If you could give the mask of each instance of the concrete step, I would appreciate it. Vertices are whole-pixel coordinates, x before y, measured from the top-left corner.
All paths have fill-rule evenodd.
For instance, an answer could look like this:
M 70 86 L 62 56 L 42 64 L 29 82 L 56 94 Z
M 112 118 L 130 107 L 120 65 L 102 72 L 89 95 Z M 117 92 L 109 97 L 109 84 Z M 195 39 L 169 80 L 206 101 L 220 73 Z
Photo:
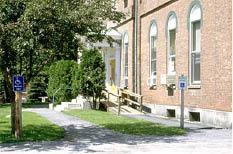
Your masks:
M 61 105 L 65 108 L 67 108 L 69 104 L 70 103 L 72 102 L 62 102 Z
M 72 99 L 71 103 L 72 102 L 73 103 L 77 103 L 77 99 Z
M 79 103 L 72 103 L 75 101 L 71 102 L 63 102 L 59 105 L 56 105 L 54 108 L 54 110 L 60 112 L 66 110 L 78 109 L 82 109 L 82 105 Z
M 55 111 L 60 112 L 64 110 L 64 107 L 61 105 L 56 105 L 54 108 Z
M 65 108 L 71 110 L 74 109 L 82 109 L 82 108 L 81 104 L 75 103 L 69 103 L 67 108 Z

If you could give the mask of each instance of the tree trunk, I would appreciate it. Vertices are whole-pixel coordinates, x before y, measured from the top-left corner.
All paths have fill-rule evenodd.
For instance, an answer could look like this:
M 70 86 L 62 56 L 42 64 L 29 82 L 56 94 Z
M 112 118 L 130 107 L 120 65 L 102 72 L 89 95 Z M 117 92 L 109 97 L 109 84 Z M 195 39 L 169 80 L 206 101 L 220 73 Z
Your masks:
M 9 71 L 10 70 L 5 69 L 7 70 L 3 70 L 4 81 L 6 85 L 6 87 L 5 92 L 9 94 L 9 97 L 8 95 L 11 105 L 11 133 L 14 134 L 15 132 L 15 95 L 13 91 L 13 85 L 12 80 L 14 79 L 10 76 Z
M 4 86 L 5 98 L 4 102 L 7 103 L 11 102 L 10 97 L 10 93 L 9 93 L 7 85 L 5 79 L 3 83 Z

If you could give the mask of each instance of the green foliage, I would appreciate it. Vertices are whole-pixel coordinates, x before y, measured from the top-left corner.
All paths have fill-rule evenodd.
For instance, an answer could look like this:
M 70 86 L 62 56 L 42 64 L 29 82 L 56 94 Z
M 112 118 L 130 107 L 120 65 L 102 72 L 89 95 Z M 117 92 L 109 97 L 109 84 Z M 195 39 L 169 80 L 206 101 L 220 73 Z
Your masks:
M 97 0 L 93 1 L 79 0 L 23 0 L 0 0 L 0 70 L 3 70 L 5 78 L 7 76 L 6 82 L 11 98 L 13 95 L 11 78 L 16 75 L 24 75 L 26 84 L 30 83 L 39 73 L 46 66 L 48 66 L 57 61 L 62 59 L 77 60 L 77 53 L 78 49 L 83 48 L 82 38 L 92 42 L 102 41 L 103 39 L 112 40 L 110 37 L 106 36 L 107 28 L 105 23 L 107 20 L 119 23 L 124 16 L 122 13 L 116 11 L 116 8 L 112 5 L 112 1 L 106 0 Z
M 28 96 L 27 101 L 32 102 L 41 101 L 41 99 L 39 97 L 47 96 L 46 91 L 46 83 L 43 83 L 39 81 L 33 81 L 35 82 L 31 82 L 30 85 L 30 91 L 28 93 L 27 98 Z
M 81 58 L 81 62 L 79 68 L 75 73 L 75 75 L 72 80 L 73 80 L 72 88 L 73 90 L 73 95 L 81 94 L 88 97 L 93 97 L 93 108 L 96 108 L 96 102 L 97 98 L 101 97 L 101 93 L 102 91 L 105 87 L 105 65 L 102 59 L 102 55 L 100 53 L 97 49 L 90 49 L 92 50 L 87 50 L 83 51 Z
M 147 135 L 181 135 L 186 133 L 186 131 L 177 127 L 170 127 L 156 123 L 154 123 L 142 120 L 133 119 L 124 117 L 120 117 L 107 112 L 100 111 L 94 110 L 72 110 L 68 111 L 64 111 L 66 114 L 80 118 L 80 119 L 88 121 L 104 127 L 113 130 L 126 134 L 142 135 L 146 134 Z
M 59 89 L 57 88 L 71 88 L 72 84 L 72 78 L 74 70 L 74 69 L 78 70 L 78 65 L 75 61 L 65 60 L 61 60 L 50 66 L 49 73 L 49 81 L 48 86 L 47 93 L 50 98 L 52 98 L 53 94 Z M 70 101 L 72 97 L 72 93 L 71 90 L 60 90 L 60 91 L 56 93 L 55 101 L 59 103 L 59 102 L 64 101 Z
M 38 114 L 30 112 L 23 112 L 22 119 L 23 119 L 22 128 L 23 132 L 21 133 L 23 134 L 22 138 L 18 139 L 16 139 L 12 134 L 11 136 L 10 121 L 10 117 L 9 117 L 11 113 L 9 105 L 0 105 L 0 144 L 3 143 L 15 142 L 36 141 L 45 141 L 56 140 L 64 137 L 65 133 L 64 129 L 58 126 L 53 124 L 45 118 L 38 115 Z
M 48 86 L 49 71 L 49 67 L 44 67 L 46 68 L 42 71 L 40 73 L 37 77 L 34 78 L 32 82 L 30 82 L 30 90 L 28 91 L 27 98 L 27 102 L 41 102 L 41 98 L 38 97 L 42 97 L 47 96 L 46 90 Z

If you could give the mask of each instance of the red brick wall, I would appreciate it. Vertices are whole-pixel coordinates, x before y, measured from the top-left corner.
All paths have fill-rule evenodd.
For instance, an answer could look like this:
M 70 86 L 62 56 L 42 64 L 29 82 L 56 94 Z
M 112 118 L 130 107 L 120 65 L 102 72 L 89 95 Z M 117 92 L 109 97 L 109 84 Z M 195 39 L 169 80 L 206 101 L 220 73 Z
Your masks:
M 129 90 L 133 91 L 133 20 L 128 21 L 126 24 L 125 24 L 119 28 L 118 27 L 118 31 L 124 36 L 125 32 L 128 32 L 129 43 L 128 50 L 128 82 Z M 124 86 L 124 54 L 123 41 L 122 43 L 121 60 L 121 86 Z
M 141 53 L 141 91 L 145 102 L 162 105 L 179 105 L 180 93 L 177 89 L 174 92 L 174 96 L 169 96 L 165 86 L 160 84 L 160 78 L 161 74 L 166 74 L 167 70 L 166 66 L 167 60 L 167 52 L 165 32 L 167 16 L 170 11 L 175 11 L 178 22 L 178 31 L 176 35 L 176 83 L 179 75 L 183 74 L 189 77 L 189 35 L 187 27 L 187 18 L 189 5 L 193 0 L 182 0 L 178 1 L 174 0 L 144 0 L 140 5 L 139 12 L 140 16 L 139 23 L 141 25 L 139 30 L 140 32 L 138 44 L 139 53 Z M 231 61 L 232 42 L 231 33 L 232 35 L 231 24 L 232 20 L 231 9 L 231 0 L 200 0 L 203 10 L 203 25 L 201 28 L 201 88 L 197 89 L 187 89 L 185 92 L 185 107 L 191 107 L 227 111 L 231 111 L 232 93 L 232 59 Z M 156 19 L 158 28 L 157 51 L 157 87 L 155 90 L 151 90 L 147 84 L 147 79 L 149 76 L 149 52 L 148 31 L 150 22 L 152 19 Z M 127 28 L 129 35 L 129 89 L 132 90 L 133 70 L 133 22 L 132 20 L 119 27 L 119 30 L 122 34 Z M 123 83 L 123 62 L 122 60 L 121 79 L 121 83 Z

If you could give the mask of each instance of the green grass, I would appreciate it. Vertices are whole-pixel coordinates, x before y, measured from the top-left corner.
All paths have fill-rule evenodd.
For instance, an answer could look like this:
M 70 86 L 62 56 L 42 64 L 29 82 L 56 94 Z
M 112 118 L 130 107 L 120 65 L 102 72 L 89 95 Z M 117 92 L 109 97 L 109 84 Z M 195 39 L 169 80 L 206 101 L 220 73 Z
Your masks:
M 119 117 L 110 113 L 101 111 L 91 110 L 71 110 L 69 111 L 64 111 L 66 114 L 80 118 L 80 119 L 88 121 L 104 127 L 113 130 L 126 134 L 143 135 L 161 135 L 159 136 L 168 135 L 181 135 L 186 133 L 186 131 L 182 129 L 175 127 L 170 127 L 159 124 L 153 123 L 147 121 L 135 119 L 133 119 L 125 117 Z
M 29 112 L 23 112 L 22 117 L 23 122 L 22 129 L 23 130 L 22 135 L 23 133 L 22 138 L 18 139 L 11 135 L 11 131 L 10 106 L 8 105 L 0 105 L 0 143 L 20 142 L 25 141 L 45 141 L 56 140 L 64 137 L 66 131 L 62 128 L 53 124 L 47 120 L 48 119 L 42 117 L 35 113 Z

